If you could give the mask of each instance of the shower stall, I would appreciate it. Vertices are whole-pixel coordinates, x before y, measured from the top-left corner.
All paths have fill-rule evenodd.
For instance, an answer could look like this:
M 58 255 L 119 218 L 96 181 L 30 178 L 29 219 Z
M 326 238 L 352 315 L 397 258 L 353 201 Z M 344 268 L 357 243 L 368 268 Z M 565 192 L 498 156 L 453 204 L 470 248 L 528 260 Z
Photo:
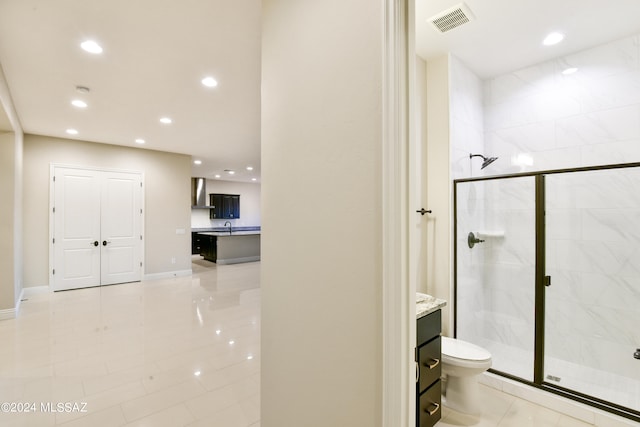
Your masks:
M 640 421 L 640 163 L 633 163 L 454 180 L 454 230 L 455 336 L 490 350 L 493 358 L 492 372 Z

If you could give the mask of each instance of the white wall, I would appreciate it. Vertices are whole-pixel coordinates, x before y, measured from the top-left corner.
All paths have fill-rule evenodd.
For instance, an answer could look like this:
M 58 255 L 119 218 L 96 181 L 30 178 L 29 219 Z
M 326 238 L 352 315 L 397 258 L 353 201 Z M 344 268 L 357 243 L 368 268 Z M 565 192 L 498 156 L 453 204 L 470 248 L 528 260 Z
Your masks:
M 240 194 L 240 219 L 222 220 L 217 219 L 213 220 L 209 218 L 209 210 L 205 209 L 191 209 L 191 224 L 192 228 L 222 227 L 226 221 L 230 221 L 233 227 L 248 226 L 261 226 L 261 215 L 260 211 L 261 199 L 260 197 L 261 187 L 259 183 L 247 183 L 206 179 L 206 185 L 207 197 L 206 204 L 210 205 L 209 196 L 210 193 L 236 194 Z
M 382 2 L 329 0 L 320 1 L 266 0 L 263 5 L 262 146 L 262 309 L 261 426 L 266 427 L 298 426 L 313 427 L 334 426 L 373 427 L 381 425 L 382 367 L 382 248 L 381 185 L 382 156 Z
M 15 134 L 11 132 L 0 133 L 0 193 L 3 201 L 0 205 L 0 255 L 0 270 L 1 274 L 0 279 L 0 310 L 14 309 L 17 296 L 15 293 L 14 283 L 15 277 L 14 254 L 14 239 L 15 219 L 14 214 L 15 182 Z
M 13 317 L 22 291 L 23 283 L 22 267 L 23 263 L 22 252 L 23 231 L 22 224 L 22 200 L 23 134 L 3 72 L 0 65 L 0 121 L 3 125 L 0 129 L 0 195 L 2 202 L 0 209 L 0 252 L 1 256 L 0 265 L 0 318 Z
M 24 255 L 29 267 L 24 270 L 25 287 L 48 285 L 49 276 L 48 272 L 49 252 L 49 176 L 51 163 L 97 168 L 106 168 L 139 171 L 144 172 L 145 192 L 144 220 L 145 224 L 144 239 L 145 249 L 144 274 L 160 274 L 191 269 L 190 242 L 190 185 L 191 165 L 190 156 L 80 141 L 31 135 L 25 135 L 24 145 Z M 186 234 L 176 234 L 176 229 L 184 229 Z M 176 264 L 170 263 L 175 256 Z

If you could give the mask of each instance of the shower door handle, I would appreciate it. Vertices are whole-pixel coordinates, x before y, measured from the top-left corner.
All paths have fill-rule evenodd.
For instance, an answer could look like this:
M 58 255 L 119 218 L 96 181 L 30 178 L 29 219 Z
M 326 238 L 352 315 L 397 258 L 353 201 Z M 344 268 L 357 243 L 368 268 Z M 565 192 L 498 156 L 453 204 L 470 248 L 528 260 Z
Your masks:
M 548 287 L 551 285 L 551 277 L 549 276 L 545 276 L 544 279 L 544 284 L 547 288 Z

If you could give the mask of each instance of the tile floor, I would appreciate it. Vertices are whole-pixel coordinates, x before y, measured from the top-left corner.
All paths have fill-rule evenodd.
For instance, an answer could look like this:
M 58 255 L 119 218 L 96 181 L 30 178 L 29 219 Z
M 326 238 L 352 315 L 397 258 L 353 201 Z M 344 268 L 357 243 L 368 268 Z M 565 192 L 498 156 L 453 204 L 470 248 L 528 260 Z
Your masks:
M 192 276 L 55 293 L 45 292 L 30 296 L 22 305 L 17 319 L 0 321 L 0 402 L 36 403 L 36 411 L 28 413 L 0 413 L 0 427 L 28 426 L 103 427 L 137 426 L 168 427 L 191 426 L 224 427 L 260 427 L 260 306 L 259 263 L 220 266 L 195 258 Z M 443 408 L 443 418 L 437 426 L 518 427 L 583 427 L 591 425 L 481 384 L 485 410 L 481 418 L 471 417 Z M 60 412 L 43 412 L 47 404 L 57 408 L 56 403 L 71 403 Z
M 483 403 L 483 412 L 481 417 L 469 416 L 443 407 L 442 420 L 436 425 L 440 427 L 462 426 L 485 427 L 589 427 L 593 425 L 559 413 L 487 386 L 480 383 L 481 398 Z
M 54 293 L 39 293 L 23 301 L 17 319 L 0 321 L 0 402 L 36 403 L 35 413 L 0 413 L 0 426 L 92 426 L 154 426 L 259 427 L 260 339 L 260 310 L 259 263 L 220 266 L 196 259 L 193 276 Z M 47 404 L 72 403 L 58 413 L 43 412 Z

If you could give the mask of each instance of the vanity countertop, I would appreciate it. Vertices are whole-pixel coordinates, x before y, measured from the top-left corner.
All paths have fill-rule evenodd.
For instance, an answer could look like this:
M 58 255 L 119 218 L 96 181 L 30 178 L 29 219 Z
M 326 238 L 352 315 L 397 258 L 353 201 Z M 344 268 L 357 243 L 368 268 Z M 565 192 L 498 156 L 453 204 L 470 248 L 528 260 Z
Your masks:
M 421 293 L 416 293 L 416 319 L 423 317 L 445 306 L 446 302 L 445 300 L 433 297 L 433 296 Z

